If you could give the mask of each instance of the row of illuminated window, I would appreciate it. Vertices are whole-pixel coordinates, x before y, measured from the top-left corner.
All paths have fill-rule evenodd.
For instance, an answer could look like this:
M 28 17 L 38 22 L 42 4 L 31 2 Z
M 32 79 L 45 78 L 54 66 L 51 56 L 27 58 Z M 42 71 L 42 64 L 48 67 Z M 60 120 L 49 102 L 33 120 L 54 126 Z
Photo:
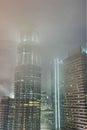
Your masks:
M 40 63 L 41 65 L 40 60 L 38 56 L 33 54 L 34 53 L 25 52 L 20 53 L 18 55 L 17 64 L 33 64 L 40 65 Z
M 21 78 L 27 80 L 34 78 L 38 78 L 41 77 L 41 73 L 39 71 L 38 73 L 34 72 L 33 73 L 31 72 L 30 74 L 30 71 L 27 75 L 26 72 L 22 72 L 20 73 L 16 73 L 15 75 L 16 79 L 20 79 Z

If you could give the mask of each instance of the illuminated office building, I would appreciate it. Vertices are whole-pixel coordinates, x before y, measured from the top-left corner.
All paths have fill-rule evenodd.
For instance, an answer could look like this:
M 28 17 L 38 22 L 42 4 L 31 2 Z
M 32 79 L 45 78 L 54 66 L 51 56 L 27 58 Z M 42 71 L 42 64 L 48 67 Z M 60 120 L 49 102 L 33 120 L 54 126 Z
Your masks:
M 14 130 L 14 120 L 15 114 L 14 116 L 15 112 L 15 102 L 14 98 L 10 98 L 9 100 L 9 104 L 8 117 L 7 130 Z
M 86 49 L 82 48 L 83 47 L 79 47 L 71 51 L 68 58 L 64 60 L 64 94 L 65 98 L 64 107 L 64 113 L 65 119 L 64 117 L 65 125 L 65 130 L 87 130 L 87 53 Z
M 49 98 L 46 93 L 46 92 L 43 91 L 41 95 L 41 130 L 53 130 L 53 112 L 52 105 L 53 104 L 49 103 Z
M 52 103 L 54 114 L 53 119 L 54 117 L 54 129 L 57 130 L 63 130 L 64 126 L 64 119 L 63 119 L 64 117 L 63 112 L 64 114 L 63 110 L 64 112 L 63 105 L 64 98 L 63 95 L 63 85 L 64 87 L 63 78 L 63 61 L 62 61 L 57 58 L 53 60 L 55 61 L 54 62 L 52 66 L 55 66 L 51 68 L 53 68 L 51 74 L 51 91 L 52 99 Z
M 42 91 L 41 94 L 41 106 L 46 106 L 48 103 L 48 99 L 49 101 L 48 97 L 49 98 L 46 92 L 44 91 Z
M 21 37 L 21 42 L 18 47 L 17 51 L 18 53 L 17 63 L 15 75 L 15 117 L 14 126 L 14 130 L 40 130 L 40 109 L 41 91 L 41 72 L 40 61 L 38 47 L 38 43 L 37 45 L 38 40 L 37 35 L 33 33 L 27 32 L 28 33 L 24 33 Z
M 8 117 L 9 105 L 9 97 L 3 96 L 5 97 L 2 97 L 0 104 L 0 130 L 7 130 Z

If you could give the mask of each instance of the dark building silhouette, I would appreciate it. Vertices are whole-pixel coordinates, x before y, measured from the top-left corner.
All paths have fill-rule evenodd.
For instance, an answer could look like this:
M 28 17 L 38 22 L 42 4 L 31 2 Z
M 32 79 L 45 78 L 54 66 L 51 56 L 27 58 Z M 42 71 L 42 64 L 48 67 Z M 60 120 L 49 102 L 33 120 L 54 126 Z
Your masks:
M 85 48 L 79 47 L 77 49 L 70 51 L 69 57 L 64 61 L 64 94 L 65 98 L 64 105 L 64 112 L 65 120 L 64 118 L 65 124 L 65 130 L 87 130 L 87 50 Z
M 21 38 L 21 42 L 19 45 L 17 50 L 18 54 L 16 70 L 15 75 L 15 111 L 14 126 L 14 130 L 40 130 L 40 114 L 41 90 L 41 72 L 40 61 L 39 57 L 40 57 L 38 52 L 39 52 L 37 41 L 38 41 L 37 36 L 30 32 L 26 32 L 28 33 L 24 33 Z

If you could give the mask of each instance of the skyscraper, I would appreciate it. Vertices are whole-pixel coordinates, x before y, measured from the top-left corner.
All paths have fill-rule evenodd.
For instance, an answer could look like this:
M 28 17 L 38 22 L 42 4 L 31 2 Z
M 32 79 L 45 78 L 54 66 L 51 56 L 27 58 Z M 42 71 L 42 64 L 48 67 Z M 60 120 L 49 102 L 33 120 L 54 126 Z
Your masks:
M 14 98 L 9 98 L 9 106 L 8 117 L 7 130 L 14 130 L 14 124 L 15 110 L 15 102 Z
M 87 50 L 81 47 L 79 47 L 71 51 L 70 52 L 69 56 L 64 62 L 64 91 L 65 99 L 64 106 L 64 110 L 65 120 L 64 118 L 65 124 L 65 130 L 87 130 Z
M 0 103 L 0 130 L 7 130 L 8 119 L 9 107 L 9 100 L 10 98 L 6 96 L 3 96 Z
M 43 91 L 41 95 L 41 130 L 53 130 L 53 112 L 52 105 L 49 101 L 49 96 L 47 96 L 46 92 Z
M 54 117 L 54 129 L 57 130 L 62 130 L 64 126 L 63 117 L 64 117 L 63 114 L 63 103 L 64 99 L 63 94 L 63 84 L 64 86 L 63 81 L 63 61 L 58 59 L 57 57 L 55 60 L 54 58 L 54 61 L 51 74 L 51 83 L 52 81 L 51 87 L 52 103 L 54 114 L 53 119 Z
M 40 112 L 41 88 L 41 71 L 38 47 L 38 43 L 37 45 L 38 40 L 36 34 L 35 34 L 31 32 L 28 32 L 21 35 L 21 42 L 19 45 L 17 50 L 18 54 L 16 70 L 15 75 L 15 110 L 15 117 L 14 126 L 14 130 L 40 130 Z

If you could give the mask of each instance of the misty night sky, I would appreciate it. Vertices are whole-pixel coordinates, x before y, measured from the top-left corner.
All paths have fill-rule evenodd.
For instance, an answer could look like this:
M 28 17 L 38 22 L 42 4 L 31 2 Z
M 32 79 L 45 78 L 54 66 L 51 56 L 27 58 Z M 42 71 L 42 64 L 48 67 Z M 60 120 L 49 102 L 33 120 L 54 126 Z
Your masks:
M 86 43 L 86 28 L 87 24 L 86 19 L 86 4 L 87 6 L 86 0 L 0 0 L 0 87 L 0 96 L 5 95 L 9 95 L 10 92 L 11 94 L 12 88 L 12 82 L 14 78 L 14 71 L 16 59 L 16 53 L 17 45 L 19 41 L 19 35 L 22 30 L 31 29 L 33 28 L 35 31 L 39 32 L 40 43 L 41 49 L 41 55 L 43 60 L 42 61 L 44 73 L 48 73 L 46 71 L 49 66 L 50 62 L 54 57 L 58 57 L 63 58 L 67 56 L 67 52 L 69 48 L 73 47 L 73 46 L 82 44 L 85 45 Z

